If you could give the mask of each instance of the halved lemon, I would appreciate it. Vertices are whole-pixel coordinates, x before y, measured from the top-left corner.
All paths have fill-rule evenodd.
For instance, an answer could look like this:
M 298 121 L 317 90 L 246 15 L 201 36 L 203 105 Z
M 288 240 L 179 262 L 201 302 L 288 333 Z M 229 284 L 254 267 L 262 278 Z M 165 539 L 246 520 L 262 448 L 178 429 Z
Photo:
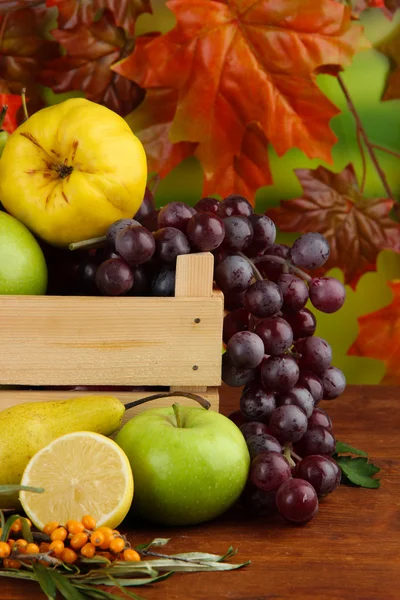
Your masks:
M 27 515 L 40 531 L 47 522 L 54 521 L 64 524 L 70 519 L 81 520 L 84 515 L 90 514 L 95 518 L 98 526 L 107 526 L 113 529 L 120 524 L 130 509 L 133 497 L 133 477 L 128 458 L 121 448 L 112 440 L 100 434 L 85 431 L 66 434 L 56 439 L 42 449 L 32 457 L 25 470 L 21 481 L 22 485 L 41 487 L 45 489 L 45 493 L 20 492 L 20 501 Z

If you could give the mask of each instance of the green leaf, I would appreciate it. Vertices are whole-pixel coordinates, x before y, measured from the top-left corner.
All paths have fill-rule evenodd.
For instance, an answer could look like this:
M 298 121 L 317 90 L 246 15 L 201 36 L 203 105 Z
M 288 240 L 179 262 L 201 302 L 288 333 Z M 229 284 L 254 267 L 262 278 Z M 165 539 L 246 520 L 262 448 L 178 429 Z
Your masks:
M 0 512 L 0 528 L 3 532 L 5 525 L 5 520 L 4 513 L 1 509 Z
M 54 570 L 49 571 L 54 581 L 56 587 L 66 600 L 86 600 L 85 596 L 62 574 Z
M 164 546 L 170 541 L 170 538 L 156 538 L 151 541 L 151 542 L 147 543 L 143 543 L 136 546 L 135 547 L 135 548 L 138 552 L 141 551 L 150 549 L 152 547 L 159 546 L 157 547 Z
M 34 541 L 32 533 L 27 521 L 26 518 L 21 517 L 22 534 L 24 539 L 29 543 L 33 543 Z
M 134 600 L 143 600 L 142 598 L 132 592 L 129 591 L 125 589 L 118 579 L 113 578 L 110 574 L 109 577 L 111 586 L 112 585 L 116 587 L 122 591 L 128 598 L 132 598 Z
M 175 572 L 171 571 L 155 577 L 147 578 L 116 578 L 109 574 L 108 577 L 111 579 L 102 579 L 96 580 L 96 585 L 104 585 L 109 586 L 114 584 L 110 583 L 110 580 L 114 581 L 118 581 L 119 584 L 124 587 L 138 587 L 155 583 L 162 581 L 171 577 Z
M 88 596 L 97 600 L 121 600 L 121 596 L 109 593 L 104 590 L 98 589 L 88 585 L 79 584 L 79 585 L 75 586 L 86 593 L 85 594 L 84 599 Z M 136 596 L 136 600 L 144 600 L 142 597 Z
M 37 493 L 42 493 L 45 491 L 44 488 L 35 487 L 18 485 L 13 485 L 9 484 L 11 485 L 0 485 L 0 495 L 3 494 L 8 494 L 13 493 L 19 491 L 25 491 Z
M 367 459 L 363 457 L 354 458 L 347 456 L 338 456 L 336 460 L 345 475 L 352 483 L 365 488 L 375 489 L 380 487 L 380 479 L 372 479 L 372 476 L 379 472 L 381 470 L 371 463 L 369 463 Z
M 337 454 L 353 454 L 358 456 L 367 457 L 369 455 L 365 452 L 349 445 L 348 444 L 343 442 L 337 441 L 336 444 L 336 450 L 335 450 Z
M 2 534 L 0 540 L 1 541 L 7 541 L 10 530 L 13 523 L 19 519 L 21 519 L 21 515 L 12 515 L 12 516 L 8 518 L 2 530 Z
M 54 580 L 51 575 L 48 568 L 40 564 L 33 564 L 33 571 L 40 586 L 42 590 L 49 600 L 55 600 L 56 596 L 57 590 Z

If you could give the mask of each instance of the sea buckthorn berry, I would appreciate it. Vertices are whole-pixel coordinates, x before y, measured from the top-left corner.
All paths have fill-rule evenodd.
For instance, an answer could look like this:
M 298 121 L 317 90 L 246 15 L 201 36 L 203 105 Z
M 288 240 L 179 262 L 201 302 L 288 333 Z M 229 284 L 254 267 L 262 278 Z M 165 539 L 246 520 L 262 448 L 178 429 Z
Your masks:
M 87 530 L 95 530 L 96 528 L 96 520 L 90 515 L 84 515 L 82 519 L 82 523 Z
M 59 527 L 53 531 L 51 535 L 51 540 L 54 541 L 59 540 L 63 541 L 66 539 L 67 535 L 67 530 L 63 527 Z
M 21 563 L 13 559 L 7 558 L 6 557 L 3 561 L 3 567 L 5 568 L 14 569 L 18 569 L 21 567 Z
M 82 522 L 80 522 L 76 520 L 68 520 L 65 526 L 69 533 L 73 534 L 77 534 L 83 532 L 85 528 Z
M 41 542 L 39 547 L 40 553 L 46 553 L 48 552 L 50 548 L 50 544 L 46 542 Z
M 19 539 L 15 541 L 15 545 L 18 553 L 25 553 L 28 545 L 28 542 L 24 539 Z
M 121 538 L 117 538 L 111 541 L 110 548 L 111 552 L 117 554 L 123 550 L 125 546 L 125 541 Z
M 81 549 L 80 551 L 81 555 L 87 558 L 92 558 L 94 555 L 96 550 L 95 546 L 91 543 L 86 543 Z
M 22 528 L 21 521 L 22 520 L 18 519 L 11 525 L 10 530 L 10 531 L 15 532 L 20 532 Z
M 81 532 L 74 535 L 73 536 L 70 541 L 70 546 L 75 549 L 77 549 L 81 548 L 88 542 L 88 538 L 89 538 L 88 534 L 83 532 Z
M 77 555 L 72 549 L 68 548 L 64 548 L 60 556 L 60 558 L 64 563 L 68 564 L 72 564 L 76 561 L 78 557 Z
M 100 531 L 96 530 L 95 532 L 91 534 L 90 540 L 93 545 L 97 547 L 102 545 L 104 543 L 105 539 L 105 538 L 104 534 Z
M 130 562 L 137 561 L 141 561 L 140 556 L 136 550 L 132 549 L 125 549 L 123 553 L 124 560 Z
M 37 544 L 33 543 L 28 543 L 28 544 L 26 547 L 26 553 L 29 554 L 36 554 L 40 552 L 39 547 Z
M 57 556 L 59 556 L 62 552 L 64 549 L 64 545 L 63 541 L 59 540 L 55 540 L 50 544 L 49 549 L 51 552 Z
M 59 523 L 57 522 L 49 522 L 44 526 L 43 531 L 45 534 L 50 535 L 57 529 L 60 527 Z
M 6 542 L 0 542 L 0 558 L 5 558 L 9 556 L 11 552 L 11 550 L 9 544 Z

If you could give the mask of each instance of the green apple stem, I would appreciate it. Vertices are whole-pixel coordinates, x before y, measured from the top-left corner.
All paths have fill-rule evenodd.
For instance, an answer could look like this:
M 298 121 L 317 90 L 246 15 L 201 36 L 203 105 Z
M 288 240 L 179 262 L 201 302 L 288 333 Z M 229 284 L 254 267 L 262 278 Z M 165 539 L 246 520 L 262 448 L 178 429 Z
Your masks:
M 8 105 L 3 105 L 3 106 L 0 113 L 0 130 L 2 129 L 5 117 L 8 109 Z
M 178 428 L 182 428 L 182 424 L 180 412 L 180 407 L 179 403 L 174 403 L 172 407 L 173 408 Z
M 92 238 L 69 244 L 69 250 L 74 251 L 74 250 L 87 249 L 96 248 L 104 246 L 106 240 L 106 236 L 99 236 L 101 237 Z
M 126 404 L 125 407 L 126 410 L 140 405 L 150 401 L 162 398 L 174 397 L 176 396 L 185 397 L 194 400 L 207 410 L 209 409 L 211 405 L 209 401 L 199 395 L 188 392 L 183 392 L 177 391 L 175 392 L 162 392 L 148 396 L 132 402 Z

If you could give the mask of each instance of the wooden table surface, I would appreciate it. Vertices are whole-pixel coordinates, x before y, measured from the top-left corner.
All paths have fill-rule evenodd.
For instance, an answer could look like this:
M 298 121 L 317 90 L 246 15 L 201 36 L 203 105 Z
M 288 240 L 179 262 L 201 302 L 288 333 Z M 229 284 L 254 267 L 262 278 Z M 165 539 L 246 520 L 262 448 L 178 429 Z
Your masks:
M 337 438 L 369 452 L 371 459 L 381 467 L 381 489 L 371 490 L 343 486 L 321 502 L 319 514 L 305 526 L 292 526 L 283 522 L 279 517 L 257 520 L 236 508 L 216 521 L 193 527 L 170 529 L 159 527 L 130 530 L 129 536 L 132 543 L 148 541 L 154 537 L 172 537 L 167 549 L 170 553 L 197 550 L 223 554 L 231 544 L 239 549 L 237 561 L 252 560 L 251 565 L 238 571 L 219 573 L 176 574 L 166 581 L 147 588 L 135 588 L 137 593 L 148 600 L 382 600 L 400 600 L 400 388 L 371 386 L 350 386 L 339 400 L 321 403 L 331 413 Z M 37 587 L 28 583 L 2 579 L 0 583 L 0 600 L 37 600 L 45 598 Z M 223 388 L 221 394 L 221 412 L 227 414 L 238 407 L 238 391 Z M 121 531 L 130 526 L 127 522 L 120 527 Z

